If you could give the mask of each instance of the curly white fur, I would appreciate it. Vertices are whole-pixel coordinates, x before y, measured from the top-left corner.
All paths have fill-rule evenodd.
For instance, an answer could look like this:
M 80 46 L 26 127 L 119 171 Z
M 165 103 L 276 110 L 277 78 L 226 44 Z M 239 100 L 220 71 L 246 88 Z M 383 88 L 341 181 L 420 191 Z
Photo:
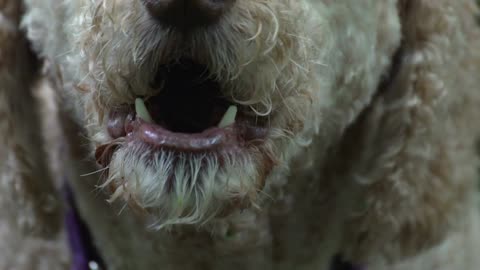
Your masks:
M 475 186 L 477 161 L 472 147 L 479 131 L 471 126 L 480 102 L 478 91 L 479 37 L 471 11 L 475 9 L 472 1 L 382 0 L 239 0 L 218 24 L 186 35 L 152 20 L 140 0 L 24 0 L 26 10 L 21 23 L 37 54 L 47 60 L 44 74 L 61 95 L 59 124 L 65 134 L 64 160 L 57 169 L 70 178 L 79 206 L 110 269 L 152 269 L 159 266 L 170 269 L 327 269 L 330 258 L 337 252 L 372 269 L 422 269 L 435 266 L 450 249 L 464 245 L 476 246 L 478 237 Z M 206 65 L 210 75 L 219 82 L 230 100 L 247 107 L 249 115 L 268 120 L 269 134 L 262 144 L 240 153 L 226 153 L 221 157 L 205 154 L 188 154 L 177 156 L 169 150 L 153 151 L 149 147 L 110 137 L 106 125 L 110 111 L 133 102 L 138 96 L 149 98 L 162 90 L 149 86 L 159 65 L 173 62 L 185 56 Z M 6 132 L 15 124 L 10 119 L 33 121 L 9 108 L 3 117 L 0 109 L 0 138 L 7 138 L 18 159 L 21 151 L 42 152 L 15 137 L 29 127 L 15 129 L 17 133 Z M 104 144 L 117 148 L 107 168 L 97 173 L 98 168 L 82 160 Z M 0 91 L 0 102 L 15 100 L 16 75 L 0 68 L 0 83 L 14 81 Z M 460 256 L 442 269 L 467 269 L 475 264 L 475 259 L 462 260 Z M 6 23 L 0 16 L 0 34 L 17 29 L 19 19 Z M 5 179 L 15 170 L 2 168 Z M 11 47 L 0 45 L 0 50 L 11 51 Z M 27 183 L 39 183 L 25 176 Z M 99 186 L 101 193 L 91 193 Z M 171 175 L 176 185 L 170 186 Z

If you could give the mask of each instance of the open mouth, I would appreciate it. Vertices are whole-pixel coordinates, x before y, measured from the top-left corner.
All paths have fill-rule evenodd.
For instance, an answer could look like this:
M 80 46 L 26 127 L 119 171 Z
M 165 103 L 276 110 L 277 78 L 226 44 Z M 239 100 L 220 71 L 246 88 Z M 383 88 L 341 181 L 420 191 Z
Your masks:
M 234 152 L 261 143 L 266 136 L 268 131 L 263 120 L 249 114 L 248 107 L 237 104 L 227 98 L 218 81 L 208 76 L 208 71 L 205 66 L 188 59 L 182 59 L 172 64 L 160 66 L 153 86 L 160 89 L 157 95 L 148 97 L 138 97 L 133 104 L 126 105 L 110 112 L 107 126 L 109 135 L 114 139 L 125 137 L 127 141 L 142 142 L 155 149 L 170 150 L 189 153 L 200 152 Z M 103 156 L 105 148 L 99 147 L 97 155 Z

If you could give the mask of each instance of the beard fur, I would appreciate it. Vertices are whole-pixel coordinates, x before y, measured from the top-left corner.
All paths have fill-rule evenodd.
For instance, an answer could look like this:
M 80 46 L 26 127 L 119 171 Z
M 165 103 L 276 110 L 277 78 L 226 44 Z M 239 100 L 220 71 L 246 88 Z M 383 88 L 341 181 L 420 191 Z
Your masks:
M 204 224 L 234 204 L 255 205 L 259 191 L 259 179 L 257 163 L 252 153 L 224 153 L 219 155 L 211 153 L 180 153 L 169 150 L 151 150 L 148 146 L 130 142 L 119 148 L 112 157 L 109 167 L 109 175 L 102 187 L 113 187 L 113 192 L 110 198 L 112 202 L 121 197 L 128 202 L 132 202 L 156 218 L 152 225 L 156 229 L 176 224 Z

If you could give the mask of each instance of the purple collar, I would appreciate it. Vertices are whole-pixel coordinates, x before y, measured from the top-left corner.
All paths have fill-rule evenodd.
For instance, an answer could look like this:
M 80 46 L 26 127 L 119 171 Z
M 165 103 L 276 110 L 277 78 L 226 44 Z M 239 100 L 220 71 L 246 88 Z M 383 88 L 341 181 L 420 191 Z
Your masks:
M 68 241 L 72 256 L 72 261 L 71 270 L 104 270 L 106 269 L 100 257 L 93 244 L 91 235 L 90 234 L 88 228 L 79 215 L 75 202 L 73 194 L 69 186 L 65 184 L 64 189 L 64 194 L 67 204 L 65 218 L 65 223 Z
M 72 255 L 72 263 L 71 270 L 105 270 L 104 264 L 101 259 L 93 244 L 92 239 L 87 226 L 83 221 L 80 216 L 77 209 L 72 191 L 67 184 L 64 187 L 64 193 L 67 204 L 65 219 L 65 223 L 69 245 Z M 361 266 L 355 265 L 349 262 L 344 261 L 340 255 L 336 255 L 332 259 L 330 270 L 366 270 L 366 268 Z

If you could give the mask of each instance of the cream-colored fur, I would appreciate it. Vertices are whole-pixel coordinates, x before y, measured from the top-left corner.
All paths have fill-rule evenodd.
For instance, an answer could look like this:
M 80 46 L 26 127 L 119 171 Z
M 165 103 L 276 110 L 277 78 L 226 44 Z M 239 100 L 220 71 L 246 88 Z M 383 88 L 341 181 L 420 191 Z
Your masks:
M 140 0 L 0 0 L 0 139 L 3 147 L 0 153 L 0 235 L 7 240 L 0 243 L 0 269 L 65 269 L 69 260 L 61 225 L 63 207 L 57 191 L 65 178 L 72 185 L 81 214 L 89 226 L 95 242 L 109 269 L 328 269 L 329 260 L 336 254 L 370 269 L 477 269 L 480 259 L 474 253 L 480 246 L 480 223 L 477 188 L 478 162 L 475 147 L 480 128 L 476 122 L 480 112 L 480 30 L 475 18 L 477 7 L 469 0 L 239 0 L 218 24 L 187 36 L 161 27 L 149 17 Z M 172 154 L 166 151 L 152 153 L 148 147 L 129 144 L 124 140 L 112 140 L 105 127 L 110 110 L 135 102 L 135 97 L 156 95 L 149 85 L 157 65 L 187 56 L 205 64 L 230 98 L 260 118 L 268 118 L 269 134 L 262 144 L 239 155 L 229 154 L 221 167 L 215 157 L 187 156 L 172 169 Z M 117 146 L 107 171 L 94 165 L 94 150 L 105 145 Z M 166 174 L 175 176 L 175 192 L 166 191 Z M 156 154 L 155 164 L 147 164 L 146 155 Z

